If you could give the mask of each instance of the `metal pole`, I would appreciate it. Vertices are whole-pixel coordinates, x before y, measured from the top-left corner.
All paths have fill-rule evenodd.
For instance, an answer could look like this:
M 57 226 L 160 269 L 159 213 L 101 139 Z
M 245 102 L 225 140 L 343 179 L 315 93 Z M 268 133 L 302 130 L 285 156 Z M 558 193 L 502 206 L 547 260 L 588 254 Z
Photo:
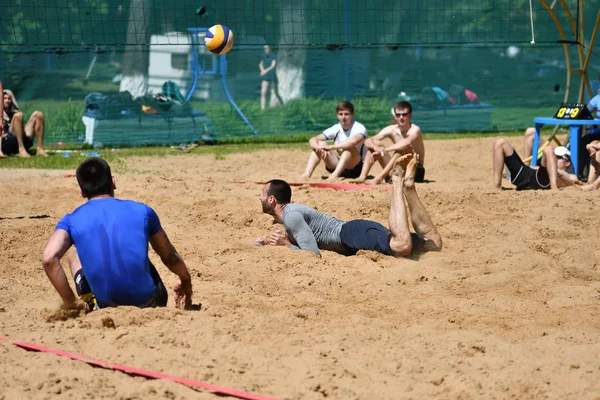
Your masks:
M 345 41 L 344 52 L 344 66 L 345 88 L 345 92 L 346 101 L 351 101 L 352 96 L 351 89 L 350 64 L 350 4 L 350 0 L 344 0 L 345 11 L 344 40 Z

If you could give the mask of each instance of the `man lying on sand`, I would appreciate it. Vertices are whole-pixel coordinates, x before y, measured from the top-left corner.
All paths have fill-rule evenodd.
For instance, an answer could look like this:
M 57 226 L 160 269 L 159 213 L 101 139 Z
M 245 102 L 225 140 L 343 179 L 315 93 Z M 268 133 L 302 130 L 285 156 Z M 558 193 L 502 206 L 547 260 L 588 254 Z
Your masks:
M 346 255 L 356 254 L 360 250 L 371 250 L 398 257 L 408 256 L 417 248 L 425 250 L 442 250 L 442 238 L 418 196 L 415 187 L 415 178 L 418 162 L 418 155 L 411 153 L 402 156 L 397 160 L 392 173 L 393 189 L 389 215 L 389 230 L 379 223 L 368 220 L 359 220 L 343 221 L 318 211 L 306 205 L 291 202 L 291 187 L 287 182 L 280 180 L 270 180 L 264 187 L 260 197 L 263 212 L 272 216 L 278 222 L 284 225 L 286 233 L 278 231 L 271 235 L 269 239 L 259 237 L 255 243 L 262 245 L 280 245 L 312 252 L 320 256 L 320 250 L 330 250 Z M 410 232 L 408 222 L 409 210 L 416 233 Z M 405 205 L 405 198 L 408 205 L 408 210 Z

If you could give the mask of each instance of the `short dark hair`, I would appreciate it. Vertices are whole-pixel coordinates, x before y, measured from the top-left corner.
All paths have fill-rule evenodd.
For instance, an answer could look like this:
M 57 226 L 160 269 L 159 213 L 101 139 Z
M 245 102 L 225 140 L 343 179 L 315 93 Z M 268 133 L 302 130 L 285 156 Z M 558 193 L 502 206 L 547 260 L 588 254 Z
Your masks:
M 336 107 L 336 112 L 339 112 L 343 110 L 347 110 L 351 112 L 351 114 L 354 114 L 354 105 L 351 103 L 347 101 L 341 101 Z
M 412 106 L 410 102 L 406 101 L 399 101 L 401 102 L 397 102 L 394 106 L 394 110 L 401 109 L 407 109 L 409 113 L 412 113 Z
M 82 192 L 85 197 L 89 198 L 101 195 L 109 194 L 112 195 L 113 186 L 111 169 L 108 163 L 103 159 L 95 157 L 91 157 L 83 161 L 78 167 L 76 171 L 76 177 Z
M 278 179 L 274 179 L 267 182 L 269 184 L 269 188 L 266 195 L 270 196 L 273 195 L 279 204 L 286 204 L 291 202 L 291 198 L 292 194 L 291 186 L 285 181 Z

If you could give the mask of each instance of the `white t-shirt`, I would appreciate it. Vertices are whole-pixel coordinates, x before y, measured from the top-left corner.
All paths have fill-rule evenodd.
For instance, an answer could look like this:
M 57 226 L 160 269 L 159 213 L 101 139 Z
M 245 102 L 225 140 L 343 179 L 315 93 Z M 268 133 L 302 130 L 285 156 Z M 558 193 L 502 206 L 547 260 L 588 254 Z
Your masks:
M 344 141 L 349 138 L 359 135 L 366 139 L 368 137 L 366 129 L 364 125 L 358 122 L 354 121 L 350 129 L 346 131 L 343 129 L 341 123 L 338 123 L 327 129 L 321 133 L 325 136 L 326 140 L 334 140 L 334 143 L 337 144 Z M 368 149 L 364 145 L 364 141 L 355 146 L 360 155 L 363 160 L 366 155 Z

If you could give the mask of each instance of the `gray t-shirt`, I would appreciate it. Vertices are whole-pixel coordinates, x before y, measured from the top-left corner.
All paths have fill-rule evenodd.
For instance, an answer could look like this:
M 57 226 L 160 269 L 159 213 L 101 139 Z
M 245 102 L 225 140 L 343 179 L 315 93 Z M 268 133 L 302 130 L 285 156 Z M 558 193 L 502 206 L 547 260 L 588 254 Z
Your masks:
M 340 237 L 341 227 L 346 222 L 339 219 L 320 212 L 303 204 L 291 203 L 286 205 L 283 211 L 283 223 L 293 248 L 311 251 L 320 255 L 319 249 L 334 251 L 343 254 L 347 253 L 346 249 L 342 244 Z

